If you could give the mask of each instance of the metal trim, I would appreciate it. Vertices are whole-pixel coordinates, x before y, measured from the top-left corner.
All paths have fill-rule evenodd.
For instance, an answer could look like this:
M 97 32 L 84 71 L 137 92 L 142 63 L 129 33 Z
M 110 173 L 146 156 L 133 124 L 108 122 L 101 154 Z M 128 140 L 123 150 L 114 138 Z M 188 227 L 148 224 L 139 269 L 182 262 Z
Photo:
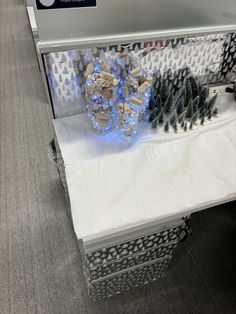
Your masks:
M 228 33 L 236 31 L 236 24 L 232 26 L 221 26 L 211 27 L 199 29 L 194 28 L 190 29 L 178 29 L 170 31 L 154 32 L 149 32 L 118 36 L 96 37 L 92 37 L 88 39 L 82 39 L 63 41 L 50 41 L 38 42 L 38 47 L 41 54 L 46 53 L 60 51 L 64 51 L 73 49 L 86 48 L 99 47 L 130 43 L 142 41 L 157 40 L 179 38 L 187 36 L 198 36 L 214 34 L 221 33 Z

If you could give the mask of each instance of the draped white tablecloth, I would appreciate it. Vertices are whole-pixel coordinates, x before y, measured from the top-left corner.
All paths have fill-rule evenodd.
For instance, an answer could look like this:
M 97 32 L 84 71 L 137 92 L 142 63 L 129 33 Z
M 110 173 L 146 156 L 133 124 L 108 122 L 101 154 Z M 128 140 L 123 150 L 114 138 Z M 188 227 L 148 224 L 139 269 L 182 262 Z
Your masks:
M 195 126 L 193 130 L 186 133 L 181 130 L 176 134 L 172 131 L 167 134 L 160 130 L 152 130 L 149 125 L 144 123 L 140 128 L 139 136 L 129 142 L 125 142 L 119 139 L 115 133 L 104 136 L 99 136 L 94 133 L 85 114 L 54 120 L 54 129 L 65 164 L 65 169 L 70 199 L 74 228 L 78 238 L 100 235 L 131 226 L 141 225 L 154 220 L 156 221 L 177 215 L 192 212 L 236 198 L 236 104 L 231 97 L 221 97 L 218 102 L 219 117 L 207 123 L 203 126 Z

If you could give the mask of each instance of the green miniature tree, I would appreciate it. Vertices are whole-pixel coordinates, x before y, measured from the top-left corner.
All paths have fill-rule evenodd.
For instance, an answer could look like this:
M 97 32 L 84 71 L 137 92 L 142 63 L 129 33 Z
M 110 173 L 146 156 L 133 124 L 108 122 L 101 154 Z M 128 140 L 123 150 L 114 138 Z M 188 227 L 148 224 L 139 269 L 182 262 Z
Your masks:
M 157 127 L 158 120 L 157 117 L 152 121 L 151 126 L 153 129 L 156 129 Z
M 151 95 L 148 106 L 148 109 L 152 111 L 154 109 L 155 101 Z
M 165 133 L 166 132 L 169 132 L 169 121 L 166 121 L 164 128 Z
M 195 97 L 199 96 L 199 91 L 197 83 L 194 77 L 192 76 L 190 79 L 191 86 L 192 90 L 192 94 L 193 98 L 197 98 Z
M 169 120 L 169 121 L 172 126 L 177 123 L 177 118 L 178 120 L 176 109 L 175 109 L 172 114 Z
M 186 77 L 189 77 L 191 73 L 191 71 L 189 67 L 186 67 Z
M 213 110 L 214 107 L 218 96 L 218 94 L 217 94 L 209 100 L 207 106 L 208 104 L 208 109 L 211 110 Z
M 218 109 L 216 108 L 215 107 L 212 113 L 213 117 L 216 117 L 218 114 Z
M 186 80 L 186 103 L 189 104 L 190 100 L 191 102 L 193 97 L 192 93 L 192 89 L 191 85 L 190 80 L 188 77 Z
M 156 99 L 155 105 L 155 109 L 156 108 L 159 110 L 157 111 L 161 111 L 162 108 L 162 104 L 160 96 L 158 95 Z
M 193 121 L 191 121 L 189 128 L 191 131 L 193 128 Z
M 181 123 L 185 121 L 186 111 L 186 109 L 178 118 L 178 123 L 181 124 L 183 124 Z
M 166 101 L 163 109 L 165 114 L 170 114 L 172 110 L 173 106 L 173 93 L 170 93 Z
M 208 102 L 205 102 L 204 106 L 203 106 L 205 114 L 205 117 L 207 117 L 209 112 L 208 106 Z
M 186 106 L 187 108 L 186 96 L 187 98 L 186 93 L 186 89 L 185 85 L 184 85 L 181 91 L 181 95 L 183 98 L 185 108 Z
M 157 79 L 161 77 L 161 72 L 159 68 L 156 72 L 155 74 L 154 72 L 154 77 Z
M 199 111 L 195 112 L 192 118 L 192 122 L 195 123 L 196 123 L 197 119 L 198 121 L 199 115 Z
M 158 115 L 157 114 L 154 120 L 152 122 L 151 127 L 155 129 L 156 129 L 158 124 L 161 125 L 164 123 L 164 114 L 162 109 Z
M 159 113 L 159 110 L 156 108 L 154 108 L 149 118 L 149 122 L 153 122 L 157 117 Z
M 177 133 L 178 129 L 177 123 L 175 122 L 172 126 L 174 130 L 175 133 Z
M 208 120 L 211 120 L 212 116 L 212 112 L 210 110 L 208 113 L 208 117 L 207 115 Z
M 159 94 L 160 94 L 161 90 L 161 84 L 162 86 L 161 81 L 162 80 L 161 77 L 159 79 L 158 77 L 155 83 L 154 88 L 156 95 Z
M 155 98 L 154 91 L 152 88 L 151 96 L 150 97 L 148 106 L 149 110 L 153 110 L 155 106 Z
M 160 96 L 158 94 L 156 101 L 155 99 L 154 108 L 152 110 L 151 114 L 149 118 L 149 122 L 151 122 L 158 116 L 162 109 Z
M 162 109 L 158 117 L 158 121 L 159 125 L 162 125 L 164 122 L 164 113 Z
M 178 115 L 182 115 L 182 114 L 184 111 L 184 98 L 182 95 L 177 101 L 175 107 L 176 107 L 177 113 Z
M 192 100 L 190 100 L 187 108 L 186 114 L 186 118 L 188 119 L 192 119 L 194 112 L 193 108 L 193 104 Z
M 204 109 L 200 110 L 199 117 L 201 120 L 204 116 L 205 118 L 205 109 L 203 108 Z
M 173 75 L 173 73 L 170 67 L 167 72 L 168 79 L 170 80 L 170 79 Z
M 200 98 L 198 95 L 195 99 L 194 97 L 193 104 L 193 112 L 196 113 L 198 111 L 199 107 L 199 102 Z
M 170 81 L 167 82 L 168 88 L 169 93 L 172 92 L 174 93 L 175 91 L 175 87 L 174 87 L 172 82 Z
M 207 87 L 203 87 L 200 93 L 199 106 L 199 108 L 203 108 L 206 102 L 207 97 L 209 92 Z
M 167 101 L 169 93 L 168 86 L 166 80 L 163 80 L 160 90 L 160 95 L 162 103 L 165 103 Z

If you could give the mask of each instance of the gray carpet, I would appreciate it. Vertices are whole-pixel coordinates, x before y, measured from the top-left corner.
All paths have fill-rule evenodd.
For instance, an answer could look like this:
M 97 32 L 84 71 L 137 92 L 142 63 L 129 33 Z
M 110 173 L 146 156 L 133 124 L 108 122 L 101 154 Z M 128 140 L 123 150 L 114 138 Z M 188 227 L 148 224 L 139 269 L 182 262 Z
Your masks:
M 53 136 L 50 109 L 46 99 L 38 68 L 32 41 L 22 0 L 0 0 L 0 194 L 0 314 L 17 313 L 78 314 L 143 313 L 236 313 L 236 260 L 235 256 L 236 224 L 236 204 L 232 203 L 197 214 L 193 216 L 193 236 L 179 248 L 168 272 L 163 280 L 143 288 L 139 288 L 104 302 L 94 303 L 88 298 L 83 280 L 77 246 L 65 201 L 61 184 L 56 170 L 47 157 L 48 142 Z

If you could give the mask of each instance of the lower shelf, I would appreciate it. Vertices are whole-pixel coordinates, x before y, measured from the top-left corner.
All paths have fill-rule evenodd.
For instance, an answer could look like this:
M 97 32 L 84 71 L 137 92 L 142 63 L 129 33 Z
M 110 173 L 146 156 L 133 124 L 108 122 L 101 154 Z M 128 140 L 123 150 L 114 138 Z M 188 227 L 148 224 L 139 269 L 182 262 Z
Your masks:
M 152 282 L 163 276 L 168 267 L 171 257 L 168 256 L 160 260 L 150 263 L 136 267 L 127 271 L 118 273 L 114 276 L 109 276 L 102 279 L 96 281 L 92 283 L 87 281 L 87 284 L 90 296 L 95 299 L 101 299 L 108 298 L 121 293 L 130 289 L 136 287 Z
M 108 246 L 100 247 L 90 251 L 85 248 L 82 242 L 80 248 L 83 259 L 83 263 L 84 275 L 89 294 L 94 299 L 102 299 L 114 296 L 135 287 L 147 284 L 160 278 L 166 271 L 173 254 L 180 240 L 185 238 L 189 233 L 189 226 L 186 218 L 180 218 L 180 219 L 168 222 L 164 229 L 157 225 L 155 229 L 160 231 L 150 233 L 150 230 L 148 229 L 140 233 L 138 237 L 132 234 L 120 243 L 119 239 Z
M 133 267 L 149 262 L 162 258 L 166 256 L 172 256 L 173 251 L 177 246 L 177 242 L 173 242 L 157 247 L 153 246 L 153 248 L 142 252 L 138 254 L 130 255 L 127 257 L 121 259 L 106 263 L 104 263 L 100 266 L 89 269 L 87 268 L 87 274 L 91 281 L 97 280 L 97 279 L 108 276 L 117 272 Z

